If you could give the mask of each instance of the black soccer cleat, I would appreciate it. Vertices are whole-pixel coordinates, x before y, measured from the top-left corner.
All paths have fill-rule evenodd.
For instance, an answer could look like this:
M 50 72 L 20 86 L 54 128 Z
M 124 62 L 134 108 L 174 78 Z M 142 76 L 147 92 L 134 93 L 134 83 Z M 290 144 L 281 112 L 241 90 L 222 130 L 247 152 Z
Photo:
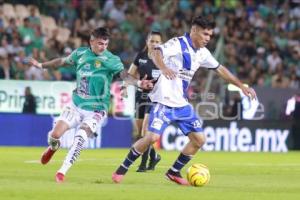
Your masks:
M 149 165 L 147 169 L 148 170 L 154 170 L 155 168 L 155 167 L 161 159 L 161 157 L 158 153 L 156 159 L 151 160 L 153 159 L 151 159 L 149 163 Z
M 146 166 L 144 166 L 140 165 L 136 171 L 137 172 L 146 172 L 147 171 Z

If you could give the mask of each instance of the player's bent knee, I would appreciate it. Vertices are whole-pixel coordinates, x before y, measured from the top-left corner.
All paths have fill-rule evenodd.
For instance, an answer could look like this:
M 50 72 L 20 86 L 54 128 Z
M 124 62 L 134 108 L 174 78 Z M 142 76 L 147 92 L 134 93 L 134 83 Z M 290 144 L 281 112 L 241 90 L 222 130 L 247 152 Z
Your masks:
M 69 125 L 63 121 L 62 120 L 58 120 L 55 125 L 53 129 L 49 132 L 49 135 L 53 137 L 54 138 L 58 139 L 69 129 Z
M 199 138 L 198 145 L 199 149 L 200 148 L 205 144 L 206 140 L 206 139 L 204 135 L 200 135 L 202 136 Z
M 204 135 L 205 134 L 199 134 L 195 137 L 194 137 L 193 141 L 192 141 L 195 147 L 199 149 L 205 144 L 206 139 Z
M 146 134 L 148 135 L 144 136 L 147 137 L 151 144 L 152 144 L 159 140 L 160 139 L 160 135 L 150 132 Z

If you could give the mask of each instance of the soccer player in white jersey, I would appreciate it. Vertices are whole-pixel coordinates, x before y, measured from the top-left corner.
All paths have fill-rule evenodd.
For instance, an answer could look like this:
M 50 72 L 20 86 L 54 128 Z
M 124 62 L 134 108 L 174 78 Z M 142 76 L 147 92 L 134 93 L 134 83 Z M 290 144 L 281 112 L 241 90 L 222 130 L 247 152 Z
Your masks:
M 202 121 L 197 115 L 192 107 L 188 102 L 187 97 L 187 92 L 188 86 L 194 74 L 199 67 L 204 68 L 214 69 L 218 75 L 227 81 L 237 86 L 242 90 L 244 94 L 251 98 L 256 98 L 256 92 L 251 88 L 245 87 L 241 81 L 215 60 L 208 49 L 205 47 L 210 40 L 212 36 L 215 23 L 201 16 L 199 16 L 193 19 L 190 32 L 180 37 L 176 37 L 159 46 L 153 57 L 153 61 L 162 73 L 149 96 L 151 100 L 154 104 L 150 112 L 148 128 L 148 133 L 134 144 L 124 161 L 112 175 L 112 180 L 116 183 L 120 183 L 131 165 L 150 145 L 158 140 L 166 127 L 172 122 L 177 124 L 185 136 L 189 137 L 189 141 L 184 148 L 174 163 L 165 174 L 167 179 L 181 185 L 188 185 L 188 183 L 181 175 L 180 171 L 191 159 L 205 143 L 205 138 L 202 127 Z

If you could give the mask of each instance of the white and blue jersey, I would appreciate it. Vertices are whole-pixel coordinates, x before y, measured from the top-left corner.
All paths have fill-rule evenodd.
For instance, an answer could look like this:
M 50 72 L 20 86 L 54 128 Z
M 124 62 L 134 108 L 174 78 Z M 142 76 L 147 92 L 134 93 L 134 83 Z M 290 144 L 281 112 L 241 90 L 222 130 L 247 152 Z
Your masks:
M 211 54 L 207 48 L 202 48 L 196 49 L 192 47 L 192 42 L 187 32 L 184 36 L 173 38 L 158 47 L 161 51 L 163 55 L 163 60 L 166 66 L 170 68 L 177 73 L 176 79 L 170 80 L 163 75 L 160 76 L 149 96 L 152 102 L 160 103 L 167 106 L 174 107 L 180 107 L 188 105 L 187 94 L 188 87 L 195 73 L 199 67 L 207 68 L 211 69 L 215 69 L 220 65 Z
M 163 55 L 163 60 L 166 66 L 170 68 L 177 73 L 176 78 L 171 80 L 167 79 L 164 75 L 160 76 L 152 91 L 150 92 L 149 96 L 152 102 L 158 103 L 152 107 L 149 120 L 149 131 L 160 134 L 164 131 L 168 124 L 175 122 L 180 128 L 185 135 L 191 132 L 202 132 L 202 122 L 198 117 L 191 105 L 188 103 L 187 94 L 188 87 L 195 73 L 199 67 L 214 69 L 218 68 L 219 64 L 206 47 L 197 49 L 193 48 L 191 38 L 187 32 L 184 36 L 173 38 L 158 47 L 161 51 Z

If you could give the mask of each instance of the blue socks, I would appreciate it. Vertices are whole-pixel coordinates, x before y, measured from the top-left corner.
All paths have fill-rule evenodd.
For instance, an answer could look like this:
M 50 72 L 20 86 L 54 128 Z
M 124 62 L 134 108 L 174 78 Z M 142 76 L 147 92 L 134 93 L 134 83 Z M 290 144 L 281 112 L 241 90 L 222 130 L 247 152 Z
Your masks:
M 176 172 L 180 172 L 181 169 L 191 160 L 192 156 L 182 154 L 181 152 L 177 159 L 174 163 L 172 167 L 171 168 L 172 171 Z

